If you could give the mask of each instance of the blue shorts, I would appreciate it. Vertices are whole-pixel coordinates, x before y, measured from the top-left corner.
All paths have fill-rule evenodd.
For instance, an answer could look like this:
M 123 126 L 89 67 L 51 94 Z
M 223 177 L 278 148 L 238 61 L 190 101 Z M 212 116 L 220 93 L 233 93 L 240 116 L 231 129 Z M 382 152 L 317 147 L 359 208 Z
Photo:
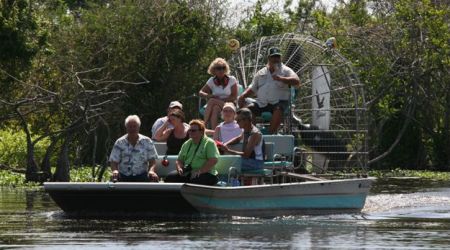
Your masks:
M 263 160 L 259 160 L 247 158 L 242 158 L 241 165 L 241 171 L 245 171 L 263 169 L 264 167 L 264 162 Z

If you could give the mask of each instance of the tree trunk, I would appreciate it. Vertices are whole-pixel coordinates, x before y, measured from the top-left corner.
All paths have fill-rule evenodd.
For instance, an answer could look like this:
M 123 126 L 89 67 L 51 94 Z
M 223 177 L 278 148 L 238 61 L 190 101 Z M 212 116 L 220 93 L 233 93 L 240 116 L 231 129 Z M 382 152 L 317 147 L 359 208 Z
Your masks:
M 21 125 L 26 135 L 27 147 L 27 163 L 26 170 L 25 174 L 26 182 L 34 181 L 35 182 L 39 182 L 38 170 L 38 166 L 35 160 L 34 155 L 34 145 L 32 141 L 31 134 L 28 128 L 28 125 L 24 117 L 17 108 L 15 112 L 19 115 Z
M 59 139 L 58 137 L 54 138 L 55 137 L 52 137 L 52 141 L 51 143 L 46 150 L 45 156 L 44 157 L 41 163 L 41 169 L 43 173 L 45 180 L 47 180 L 51 179 L 51 174 L 52 176 L 51 170 L 51 166 L 50 159 L 53 154 L 56 145 Z
M 70 181 L 70 177 L 69 150 L 69 146 L 72 139 L 72 135 L 68 134 L 65 139 L 60 151 L 57 162 L 56 170 L 54 175 L 53 177 L 53 181 L 60 182 L 68 182 Z
M 447 159 L 446 165 L 448 166 L 444 167 L 444 170 L 449 171 L 450 169 L 450 88 L 447 92 L 446 101 L 446 105 L 444 117 L 444 129 L 443 134 L 445 142 L 444 145 L 445 145 L 446 161 Z

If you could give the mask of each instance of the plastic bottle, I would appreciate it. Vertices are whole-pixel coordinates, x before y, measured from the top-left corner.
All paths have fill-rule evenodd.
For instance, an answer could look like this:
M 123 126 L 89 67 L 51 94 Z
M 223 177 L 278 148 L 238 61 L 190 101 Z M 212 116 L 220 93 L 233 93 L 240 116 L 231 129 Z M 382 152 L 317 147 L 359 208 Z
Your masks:
M 231 181 L 231 186 L 235 187 L 236 186 L 240 186 L 240 181 L 236 178 L 232 178 Z

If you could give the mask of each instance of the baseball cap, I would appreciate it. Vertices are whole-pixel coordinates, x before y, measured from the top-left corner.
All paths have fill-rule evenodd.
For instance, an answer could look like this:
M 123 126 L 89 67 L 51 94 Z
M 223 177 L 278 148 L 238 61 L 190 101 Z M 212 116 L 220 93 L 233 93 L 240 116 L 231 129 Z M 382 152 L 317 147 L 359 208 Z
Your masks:
M 279 48 L 275 47 L 272 47 L 268 49 L 268 57 L 274 56 L 278 55 L 276 56 L 281 56 L 282 54 L 281 55 L 281 50 Z
M 183 105 L 178 101 L 172 101 L 171 103 L 170 101 L 169 108 L 180 107 L 178 108 L 183 109 Z

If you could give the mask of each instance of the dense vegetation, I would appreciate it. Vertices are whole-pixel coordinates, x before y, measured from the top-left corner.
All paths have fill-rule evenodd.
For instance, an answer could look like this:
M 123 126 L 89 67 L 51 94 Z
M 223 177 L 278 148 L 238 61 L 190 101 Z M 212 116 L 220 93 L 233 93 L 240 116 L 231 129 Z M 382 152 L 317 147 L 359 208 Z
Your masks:
M 168 1 L 162 0 L 48 0 L 38 1 L 17 0 L 13 1 L 0 1 L 0 147 L 0 164 L 4 168 L 18 172 L 25 172 L 28 180 L 70 180 L 70 166 L 106 166 L 106 158 L 113 141 L 123 132 L 123 118 L 128 114 L 138 114 L 143 120 L 142 132 L 147 135 L 153 121 L 164 113 L 170 100 L 182 100 L 187 108 L 188 117 L 195 116 L 196 99 L 191 97 L 207 78 L 206 70 L 210 61 L 217 56 L 228 58 L 231 52 L 226 45 L 228 39 L 235 38 L 245 45 L 258 37 L 290 32 L 303 32 L 324 40 L 332 36 L 337 38 L 339 49 L 353 64 L 366 88 L 366 98 L 370 113 L 370 166 L 375 169 L 396 168 L 450 170 L 450 45 L 449 4 L 445 1 L 418 0 L 338 1 L 333 9 L 324 8 L 318 0 L 280 1 L 280 8 L 269 8 L 271 1 L 258 1 L 238 22 L 237 26 L 231 25 L 228 1 L 195 0 Z M 92 175 L 102 175 L 104 168 L 95 168 Z

